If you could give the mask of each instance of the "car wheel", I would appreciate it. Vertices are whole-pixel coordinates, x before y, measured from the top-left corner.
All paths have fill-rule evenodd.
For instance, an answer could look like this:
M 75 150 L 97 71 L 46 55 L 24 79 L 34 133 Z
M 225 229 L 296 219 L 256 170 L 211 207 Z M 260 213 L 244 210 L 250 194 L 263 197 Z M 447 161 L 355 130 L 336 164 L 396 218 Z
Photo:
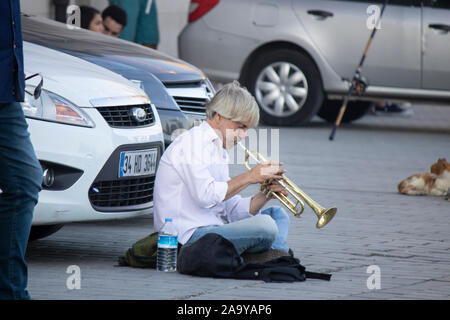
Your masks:
M 347 105 L 344 115 L 342 119 L 342 123 L 348 123 L 358 119 L 364 116 L 370 108 L 371 102 L 365 101 L 350 101 Z M 342 100 L 325 100 L 317 115 L 323 119 L 331 123 L 335 122 L 339 112 L 342 105 Z
M 289 49 L 278 49 L 276 50 L 266 51 L 259 55 L 250 66 L 248 76 L 244 82 L 248 89 L 255 97 L 260 108 L 260 117 L 262 122 L 271 125 L 289 126 L 307 123 L 318 111 L 323 101 L 323 90 L 320 75 L 313 61 L 307 56 L 301 52 Z
M 63 224 L 57 224 L 53 225 L 44 225 L 32 226 L 31 229 L 29 237 L 29 241 L 32 241 L 40 239 L 48 236 L 56 232 L 63 227 Z

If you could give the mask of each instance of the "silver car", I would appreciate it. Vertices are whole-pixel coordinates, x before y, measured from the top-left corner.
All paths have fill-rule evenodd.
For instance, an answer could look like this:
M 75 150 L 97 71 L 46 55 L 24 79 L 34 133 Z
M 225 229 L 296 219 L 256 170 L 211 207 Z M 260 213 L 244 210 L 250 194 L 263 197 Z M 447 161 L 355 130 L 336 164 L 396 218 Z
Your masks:
M 327 120 L 334 122 L 343 97 L 348 91 L 349 83 L 360 60 L 373 27 L 379 28 L 364 63 L 362 74 L 368 81 L 367 91 L 360 97 L 356 97 L 347 110 L 344 121 L 351 121 L 363 116 L 371 100 L 450 102 L 450 0 L 390 0 L 379 24 L 375 26 L 384 1 L 319 0 L 206 0 L 192 2 L 189 23 L 178 37 L 180 57 L 202 69 L 211 79 L 218 81 L 230 81 L 236 78 L 254 94 L 260 106 L 262 122 L 274 125 L 295 125 L 305 123 L 317 114 Z

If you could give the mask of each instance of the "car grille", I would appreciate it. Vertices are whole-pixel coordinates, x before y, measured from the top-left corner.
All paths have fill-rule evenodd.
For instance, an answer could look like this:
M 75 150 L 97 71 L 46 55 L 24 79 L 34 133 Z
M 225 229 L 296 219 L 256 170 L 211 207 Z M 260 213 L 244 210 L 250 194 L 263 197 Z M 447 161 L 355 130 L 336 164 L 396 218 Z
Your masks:
M 176 101 L 180 108 L 183 112 L 190 113 L 205 114 L 206 111 L 205 106 L 208 101 L 207 99 L 198 98 L 173 96 L 174 100 Z
M 146 104 L 144 105 L 131 105 L 121 106 L 99 107 L 96 108 L 111 127 L 118 128 L 130 128 L 146 126 L 153 124 L 155 120 L 153 112 L 150 104 Z M 146 117 L 143 121 L 139 122 L 132 116 L 131 111 L 134 107 L 138 107 L 144 109 L 147 113 Z
M 138 177 L 120 180 L 108 181 L 98 181 L 93 183 L 89 191 L 89 198 L 93 206 L 99 208 L 118 208 L 143 205 L 151 203 L 153 200 L 153 192 L 155 177 Z
M 206 104 L 209 102 L 213 95 L 213 89 L 208 86 L 204 81 L 195 81 L 193 82 L 184 82 L 172 83 L 168 82 L 164 83 L 168 92 L 174 99 L 177 103 L 181 110 L 183 112 L 188 115 L 192 115 L 196 117 L 204 117 L 206 114 Z

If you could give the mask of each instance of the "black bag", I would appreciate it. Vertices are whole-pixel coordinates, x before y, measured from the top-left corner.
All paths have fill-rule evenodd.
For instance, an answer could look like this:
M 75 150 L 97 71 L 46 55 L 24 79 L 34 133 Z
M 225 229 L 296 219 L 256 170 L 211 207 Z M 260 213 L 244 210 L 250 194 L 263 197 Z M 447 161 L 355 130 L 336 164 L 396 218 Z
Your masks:
M 209 233 L 192 243 L 183 246 L 179 252 L 177 261 L 178 269 L 180 273 L 205 277 L 231 278 L 240 279 L 255 279 L 262 280 L 266 282 L 285 282 L 304 281 L 308 278 L 313 278 L 326 280 L 330 281 L 331 275 L 329 274 L 307 272 L 296 258 L 289 256 L 282 257 L 268 262 L 255 264 L 245 263 L 242 257 L 239 255 L 234 246 L 230 241 L 217 234 Z

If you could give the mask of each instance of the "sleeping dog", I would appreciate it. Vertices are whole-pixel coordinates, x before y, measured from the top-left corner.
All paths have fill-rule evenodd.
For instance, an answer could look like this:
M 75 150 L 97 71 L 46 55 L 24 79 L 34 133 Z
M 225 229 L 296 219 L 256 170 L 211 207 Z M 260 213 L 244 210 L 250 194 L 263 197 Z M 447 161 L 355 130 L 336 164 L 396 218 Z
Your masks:
M 448 199 L 450 187 L 450 164 L 444 158 L 439 160 L 430 167 L 430 173 L 423 173 L 415 174 L 398 183 L 398 189 L 400 193 L 410 195 L 422 195 L 443 196 L 447 196 Z

